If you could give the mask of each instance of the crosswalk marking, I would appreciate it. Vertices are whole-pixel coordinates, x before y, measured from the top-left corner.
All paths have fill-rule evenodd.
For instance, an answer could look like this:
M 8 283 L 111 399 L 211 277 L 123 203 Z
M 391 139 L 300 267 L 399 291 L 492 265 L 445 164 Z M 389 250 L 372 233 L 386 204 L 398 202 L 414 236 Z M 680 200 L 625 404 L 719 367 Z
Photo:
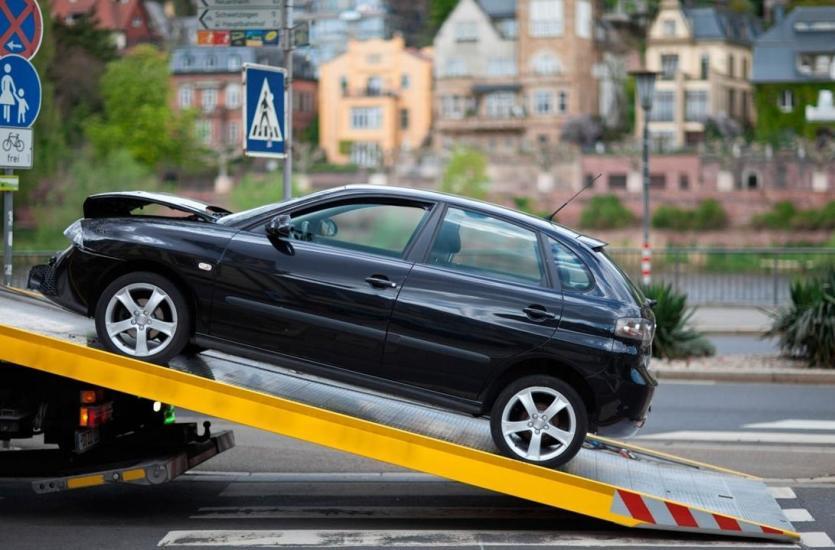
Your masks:
M 721 547 L 742 548 L 799 548 L 798 546 L 775 543 L 728 540 L 697 541 L 688 539 L 681 540 L 650 537 L 622 536 L 616 533 L 596 533 L 586 534 L 565 532 L 539 531 L 389 530 L 370 531 L 365 530 L 178 530 L 169 532 L 158 543 L 159 547 L 193 546 L 216 547 L 273 547 L 277 548 L 296 547 L 385 547 L 392 548 L 415 547 L 460 547 L 469 546 L 492 547 L 498 546 L 521 547 L 542 547 L 546 546 L 607 548 L 611 547 L 666 548 L 680 547 L 699 548 Z
M 718 442 L 769 443 L 813 444 L 818 445 L 835 445 L 835 434 L 816 434 L 781 432 L 751 432 L 729 431 L 674 431 L 642 435 L 637 439 L 648 440 Z
M 794 419 L 785 419 L 777 421 L 746 424 L 742 427 L 750 429 L 777 429 L 800 430 L 818 430 L 831 431 L 835 432 L 835 420 Z
M 809 532 L 805 533 L 801 533 L 801 541 L 806 547 L 813 548 L 830 548 L 835 547 L 835 543 L 827 533 L 823 532 Z
M 793 523 L 804 522 L 811 522 L 815 521 L 813 516 L 805 509 L 800 508 L 798 509 L 783 509 L 783 513 L 789 521 Z
M 791 487 L 768 487 L 768 490 L 772 497 L 776 499 L 795 499 L 797 498 L 795 493 Z

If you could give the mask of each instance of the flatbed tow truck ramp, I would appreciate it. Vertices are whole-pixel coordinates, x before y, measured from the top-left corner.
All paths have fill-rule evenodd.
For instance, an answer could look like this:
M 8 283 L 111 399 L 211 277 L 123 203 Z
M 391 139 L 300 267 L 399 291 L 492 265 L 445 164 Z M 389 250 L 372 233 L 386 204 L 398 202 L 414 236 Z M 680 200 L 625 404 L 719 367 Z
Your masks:
M 590 436 L 577 456 L 560 470 L 549 469 L 500 456 L 492 443 L 488 420 L 451 412 L 302 374 L 293 370 L 210 351 L 193 356 L 175 358 L 167 368 L 104 352 L 87 344 L 94 334 L 92 321 L 60 309 L 32 295 L 0 290 L 0 360 L 108 389 L 153 400 L 279 434 L 630 527 L 797 542 L 800 538 L 761 479 L 636 447 L 621 442 Z

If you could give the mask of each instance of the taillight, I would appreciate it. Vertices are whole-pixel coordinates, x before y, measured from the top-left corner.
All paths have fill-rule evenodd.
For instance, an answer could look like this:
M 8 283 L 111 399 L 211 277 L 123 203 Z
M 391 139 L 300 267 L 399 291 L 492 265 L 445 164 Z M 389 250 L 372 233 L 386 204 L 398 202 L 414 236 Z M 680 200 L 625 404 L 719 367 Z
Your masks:
M 640 341 L 645 345 L 651 343 L 654 333 L 655 326 L 653 322 L 647 319 L 641 318 L 621 318 L 616 321 L 615 331 L 615 335 L 621 337 Z
M 98 389 L 96 390 L 82 390 L 80 393 L 80 402 L 83 404 L 94 404 L 98 402 L 103 400 L 103 390 Z
M 84 406 L 80 407 L 79 420 L 79 426 L 86 428 L 96 428 L 108 422 L 112 419 L 112 407 L 110 403 L 93 406 Z

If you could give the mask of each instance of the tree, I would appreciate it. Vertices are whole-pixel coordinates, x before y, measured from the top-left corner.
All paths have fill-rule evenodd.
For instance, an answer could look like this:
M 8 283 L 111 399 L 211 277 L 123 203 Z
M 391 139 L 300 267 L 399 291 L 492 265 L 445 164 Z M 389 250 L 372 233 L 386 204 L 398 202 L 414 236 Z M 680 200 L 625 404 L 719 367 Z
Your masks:
M 489 180 L 487 173 L 487 158 L 477 150 L 459 147 L 455 149 L 445 170 L 442 179 L 441 190 L 448 193 L 482 199 L 486 197 Z
M 137 47 L 122 58 L 109 63 L 101 79 L 101 91 L 103 103 L 103 115 L 93 117 L 86 127 L 86 134 L 98 155 L 106 155 L 115 150 L 126 149 L 136 161 L 150 168 L 158 168 L 164 165 L 180 167 L 197 159 L 200 152 L 194 129 L 194 112 L 177 113 L 171 107 L 167 56 L 152 46 L 143 45 Z
M 430 0 L 430 15 L 429 19 L 433 30 L 433 34 L 440 28 L 448 16 L 454 9 L 459 1 L 457 0 Z

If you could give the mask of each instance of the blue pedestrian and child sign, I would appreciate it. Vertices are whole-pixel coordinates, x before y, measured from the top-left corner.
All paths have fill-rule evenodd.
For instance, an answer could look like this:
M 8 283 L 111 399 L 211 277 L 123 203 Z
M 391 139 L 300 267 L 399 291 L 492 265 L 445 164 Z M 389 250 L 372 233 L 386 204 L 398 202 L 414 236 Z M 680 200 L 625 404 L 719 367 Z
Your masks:
M 286 154 L 285 139 L 285 94 L 286 70 L 281 68 L 260 65 L 244 64 L 244 81 L 245 87 L 243 109 L 245 118 L 244 151 L 247 156 L 260 157 L 284 158 Z
M 20 128 L 30 128 L 38 116 L 41 105 L 41 84 L 37 72 L 31 63 L 23 57 L 18 55 L 7 55 L 0 58 L 0 126 Z

